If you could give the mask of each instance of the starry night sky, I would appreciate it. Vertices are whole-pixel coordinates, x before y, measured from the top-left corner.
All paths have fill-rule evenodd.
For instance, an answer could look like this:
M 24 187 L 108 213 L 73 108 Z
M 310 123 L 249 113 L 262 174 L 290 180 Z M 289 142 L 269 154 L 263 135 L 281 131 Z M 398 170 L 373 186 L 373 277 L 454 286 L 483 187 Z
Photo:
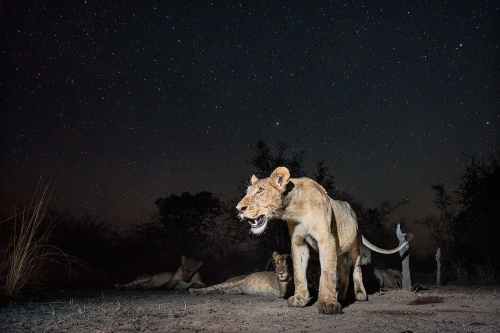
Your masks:
M 462 154 L 488 156 L 500 148 L 499 73 L 499 6 L 497 1 L 354 1 L 338 2 L 316 1 L 82 1 L 2 1 L 0 13 L 0 211 L 11 214 L 14 202 L 28 203 L 41 175 L 52 176 L 54 207 L 76 209 L 99 215 L 118 227 L 147 219 L 157 197 L 206 190 L 230 196 L 238 194 L 237 186 L 247 181 L 255 170 L 247 163 L 255 153 L 255 145 L 261 137 L 274 149 L 278 140 L 287 141 L 290 153 L 306 150 L 306 170 L 311 173 L 317 159 L 324 157 L 341 190 L 348 191 L 369 207 L 386 200 L 411 200 L 399 213 L 411 220 L 434 212 L 432 184 L 443 183 L 452 191 L 470 159 Z

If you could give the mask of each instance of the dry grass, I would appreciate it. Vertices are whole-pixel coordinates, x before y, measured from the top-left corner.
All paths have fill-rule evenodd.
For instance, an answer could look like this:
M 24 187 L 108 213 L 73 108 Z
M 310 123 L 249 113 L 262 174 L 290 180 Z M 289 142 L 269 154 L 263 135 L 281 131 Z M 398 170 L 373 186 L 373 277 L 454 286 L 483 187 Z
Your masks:
M 46 216 L 48 209 L 48 201 L 50 197 L 49 185 L 43 186 L 39 184 L 36 190 L 31 203 L 29 207 L 16 214 L 6 221 L 13 220 L 13 226 L 9 231 L 11 234 L 10 239 L 5 248 L 2 252 L 3 254 L 0 264 L 1 273 L 4 278 L 5 283 L 3 292 L 10 297 L 16 297 L 26 286 L 35 286 L 39 285 L 40 281 L 46 270 L 47 265 L 51 263 L 61 263 L 61 257 L 65 257 L 69 260 L 62 251 L 47 244 L 51 234 L 53 221 L 47 221 Z
M 452 268 L 452 281 L 462 285 L 472 284 L 487 285 L 496 284 L 498 280 L 496 279 L 494 270 L 487 266 L 476 265 L 468 266 L 458 264 Z

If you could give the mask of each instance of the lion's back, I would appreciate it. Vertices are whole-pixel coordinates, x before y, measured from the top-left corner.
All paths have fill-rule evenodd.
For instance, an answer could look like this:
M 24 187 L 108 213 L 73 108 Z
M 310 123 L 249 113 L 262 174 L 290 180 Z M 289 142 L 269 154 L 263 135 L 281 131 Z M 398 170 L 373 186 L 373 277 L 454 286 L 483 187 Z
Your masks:
M 257 272 L 250 275 L 246 277 L 243 281 L 241 286 L 244 290 L 246 294 L 261 295 L 267 295 L 272 294 L 280 296 L 279 288 L 276 282 L 276 272 L 267 271 L 265 272 Z

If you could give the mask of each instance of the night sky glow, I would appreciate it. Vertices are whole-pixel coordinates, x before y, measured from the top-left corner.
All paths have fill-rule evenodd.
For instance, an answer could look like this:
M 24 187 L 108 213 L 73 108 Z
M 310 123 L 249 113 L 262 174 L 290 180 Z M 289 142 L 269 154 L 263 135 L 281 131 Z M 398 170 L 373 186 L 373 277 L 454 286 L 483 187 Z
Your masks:
M 499 73 L 499 1 L 356 1 L 352 2 L 296 1 L 235 2 L 231 1 L 4 1 L 0 5 L 0 213 L 11 215 L 14 202 L 28 203 L 41 175 L 53 175 L 53 206 L 76 209 L 99 215 L 118 227 L 147 219 L 157 198 L 186 191 L 193 193 L 205 190 L 230 196 L 237 194 L 237 185 L 247 181 L 255 170 L 248 164 L 261 137 L 274 149 L 278 140 L 287 141 L 290 153 L 305 149 L 308 172 L 312 172 L 316 159 L 324 157 L 341 190 L 348 191 L 368 206 L 387 200 L 410 199 L 410 203 L 399 211 L 410 220 L 437 212 L 432 203 L 431 184 L 442 183 L 453 190 L 470 159 L 462 154 L 488 156 L 500 148 Z

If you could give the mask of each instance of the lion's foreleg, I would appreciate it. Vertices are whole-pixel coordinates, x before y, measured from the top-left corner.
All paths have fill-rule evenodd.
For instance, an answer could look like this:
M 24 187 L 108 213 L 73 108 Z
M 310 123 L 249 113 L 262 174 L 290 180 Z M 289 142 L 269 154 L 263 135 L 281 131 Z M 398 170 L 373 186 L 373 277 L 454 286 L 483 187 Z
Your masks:
M 296 237 L 292 237 L 292 254 L 294 274 L 295 293 L 293 297 L 288 298 L 287 302 L 288 306 L 295 306 L 302 307 L 306 305 L 310 300 L 309 293 L 307 287 L 307 282 L 306 275 L 307 265 L 309 257 L 309 249 L 303 238 L 298 236 L 294 236 Z
M 332 314 L 341 313 L 341 306 L 337 300 L 337 259 L 336 242 L 333 236 L 330 234 L 325 236 L 322 240 L 318 242 L 320 257 L 321 271 L 319 292 L 317 306 L 319 313 L 326 314 Z
M 205 288 L 206 286 L 206 285 L 201 279 L 201 277 L 198 271 L 193 277 L 191 280 L 192 284 L 193 282 L 192 287 L 195 288 Z

